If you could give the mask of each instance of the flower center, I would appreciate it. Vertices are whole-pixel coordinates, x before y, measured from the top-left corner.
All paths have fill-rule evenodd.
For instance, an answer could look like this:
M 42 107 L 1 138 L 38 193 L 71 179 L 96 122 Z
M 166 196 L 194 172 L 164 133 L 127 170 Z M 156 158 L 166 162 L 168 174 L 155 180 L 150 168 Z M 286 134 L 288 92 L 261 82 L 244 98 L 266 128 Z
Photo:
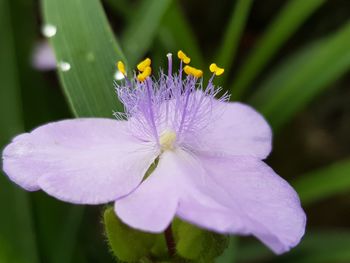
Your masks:
M 207 84 L 203 84 L 203 71 L 189 65 L 191 60 L 183 51 L 179 51 L 177 55 L 180 60 L 180 66 L 178 71 L 173 74 L 172 61 L 172 55 L 168 53 L 168 75 L 161 71 L 158 78 L 152 77 L 151 59 L 147 58 L 137 65 L 138 74 L 134 73 L 134 78 L 128 78 L 125 66 L 120 60 L 117 64 L 118 70 L 124 77 L 124 81 L 114 83 L 120 100 L 124 106 L 125 113 L 116 112 L 115 115 L 118 119 L 123 120 L 127 119 L 130 132 L 136 137 L 143 141 L 156 142 L 162 151 L 171 150 L 178 146 L 184 146 L 200 131 L 208 125 L 211 119 L 212 110 L 216 96 L 220 93 L 221 89 L 214 86 L 213 81 L 214 77 L 223 74 L 224 69 L 219 67 L 213 62 L 208 69 L 213 73 Z M 217 99 L 223 102 L 228 101 L 229 96 L 226 93 Z
M 159 141 L 160 147 L 161 145 L 162 150 L 172 150 L 174 148 L 174 144 L 176 140 L 176 136 L 177 137 L 175 132 L 171 130 L 166 130 L 160 137 Z

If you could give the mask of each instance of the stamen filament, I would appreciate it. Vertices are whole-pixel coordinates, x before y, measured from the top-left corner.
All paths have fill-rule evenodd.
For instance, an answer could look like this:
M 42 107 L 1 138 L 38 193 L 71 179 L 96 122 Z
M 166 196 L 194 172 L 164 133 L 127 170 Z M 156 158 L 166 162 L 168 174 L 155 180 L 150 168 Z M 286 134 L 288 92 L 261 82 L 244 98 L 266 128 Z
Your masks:
M 170 53 L 167 54 L 168 62 L 168 77 L 170 78 L 172 75 L 172 54 Z
M 153 104 L 152 100 L 151 85 L 153 85 L 149 82 L 152 81 L 148 78 L 146 81 L 146 85 L 147 93 L 149 108 L 149 112 L 151 124 L 156 141 L 159 147 L 159 139 L 157 130 L 154 117 Z
M 187 110 L 189 99 L 193 86 L 196 81 L 197 80 L 193 77 L 189 76 L 190 78 L 190 83 L 189 87 L 185 90 L 185 103 L 184 105 L 182 114 L 180 124 L 178 131 L 178 135 L 180 136 L 183 129 L 184 124 L 187 112 Z

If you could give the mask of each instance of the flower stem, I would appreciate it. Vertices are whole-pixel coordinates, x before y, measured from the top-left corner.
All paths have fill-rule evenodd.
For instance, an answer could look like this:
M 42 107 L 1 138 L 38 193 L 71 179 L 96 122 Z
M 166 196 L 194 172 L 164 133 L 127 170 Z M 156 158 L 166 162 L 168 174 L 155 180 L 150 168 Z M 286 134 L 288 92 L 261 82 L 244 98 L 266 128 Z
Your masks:
M 176 246 L 172 230 L 172 225 L 170 224 L 164 232 L 166 243 L 168 250 L 169 255 L 170 257 L 174 257 L 176 253 Z

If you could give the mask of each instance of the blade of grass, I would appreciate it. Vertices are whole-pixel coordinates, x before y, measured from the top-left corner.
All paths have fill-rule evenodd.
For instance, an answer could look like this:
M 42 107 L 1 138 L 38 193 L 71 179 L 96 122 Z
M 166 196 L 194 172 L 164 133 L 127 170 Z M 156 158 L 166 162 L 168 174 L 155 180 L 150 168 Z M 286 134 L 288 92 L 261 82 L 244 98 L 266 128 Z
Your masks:
M 249 13 L 253 0 L 238 0 L 234 6 L 222 43 L 219 48 L 215 59 L 220 67 L 225 68 L 226 72 L 230 72 L 236 53 L 242 33 L 244 29 Z M 219 85 L 226 82 L 227 78 L 230 74 L 224 74 L 218 81 Z
M 312 99 L 319 94 L 330 84 L 350 69 L 350 51 L 348 47 L 350 42 L 350 22 L 343 26 L 340 30 L 327 38 L 319 41 L 308 46 L 289 58 L 273 72 L 262 84 L 249 102 L 263 113 L 267 118 L 274 129 L 278 130 L 282 125 L 286 123 Z
M 255 78 L 288 38 L 303 24 L 305 20 L 323 4 L 326 0 L 290 0 L 280 13 L 277 16 L 270 25 L 262 38 L 257 44 L 252 53 L 250 54 L 245 63 L 236 75 L 237 77 L 231 86 L 232 99 L 240 99 L 248 87 Z
M 119 14 L 124 18 L 131 21 L 131 12 L 132 12 L 131 3 L 127 0 L 104 0 L 112 9 L 114 11 Z
M 349 262 L 350 256 L 349 250 L 350 240 L 350 232 L 346 229 L 322 229 L 318 230 L 309 230 L 299 245 L 286 254 L 276 258 L 270 250 L 258 241 L 254 241 L 241 244 L 238 247 L 240 253 L 238 253 L 237 258 L 239 262 L 281 262 L 286 263 L 299 262 L 306 263 L 313 262 L 311 263 Z
M 349 248 L 350 244 L 350 234 L 348 229 L 337 229 L 333 230 L 323 230 L 312 232 L 306 236 L 305 240 L 301 242 L 301 246 L 293 250 L 289 254 L 283 255 L 276 260 L 276 263 L 292 263 L 296 262 L 301 263 L 318 263 L 341 262 L 345 263 L 350 261 L 350 252 Z
M 0 182 L 1 186 L 0 197 L 0 209 L 2 212 L 0 219 L 0 241 L 5 244 L 2 248 L 0 261 L 6 263 L 12 262 L 15 263 L 21 263 L 28 262 L 35 263 L 39 262 L 37 253 L 36 240 L 33 228 L 29 199 L 27 194 L 9 182 L 5 175 L 0 172 Z M 22 116 L 22 110 L 15 51 L 14 47 L 13 34 L 8 0 L 0 0 L 0 29 L 3 37 L 0 43 L 0 77 L 2 84 L 0 91 L 0 122 L 1 128 L 0 145 L 0 149 L 18 132 L 22 131 L 24 127 Z
M 82 223 L 82 219 L 84 211 L 84 207 L 65 203 L 54 199 L 40 192 L 34 194 L 36 216 L 36 220 L 38 227 L 38 236 L 45 262 L 52 263 L 59 263 L 64 262 L 68 263 L 73 262 L 73 256 L 74 252 L 77 247 L 78 232 Z
M 22 99 L 23 114 L 25 130 L 30 130 L 40 124 L 61 118 L 65 118 L 69 116 L 63 96 L 56 87 L 49 86 L 44 80 L 42 73 L 35 70 L 28 63 L 32 57 L 33 47 L 37 38 L 37 18 L 35 12 L 28 12 L 28 10 L 35 10 L 36 4 L 35 0 L 20 0 L 9 2 L 9 6 L 11 18 L 11 23 L 13 27 L 14 45 L 16 51 L 17 77 Z M 46 195 L 42 195 L 43 199 L 36 199 L 36 194 L 30 194 L 32 209 L 31 213 L 34 218 L 34 227 L 36 231 L 37 248 L 40 253 L 40 258 L 48 263 L 60 262 L 72 262 L 72 254 L 77 242 L 77 231 L 81 221 L 81 217 L 78 213 L 82 208 L 73 206 L 68 209 L 67 205 L 57 201 L 50 206 L 42 207 L 42 204 L 50 198 Z M 26 18 L 24 19 L 17 19 L 20 17 Z
M 157 32 L 157 38 L 160 42 L 152 46 L 152 61 L 156 62 L 154 55 L 159 56 L 153 53 L 157 53 L 161 54 L 161 63 L 151 63 L 154 65 L 157 64 L 164 66 L 164 59 L 166 52 L 176 53 L 180 49 L 182 49 L 190 55 L 192 60 L 197 67 L 203 68 L 205 65 L 198 43 L 192 31 L 189 23 L 183 13 L 177 1 L 173 1 L 167 10 L 159 26 L 159 30 Z M 109 4 L 114 11 L 121 14 L 126 21 L 132 21 L 132 7 L 130 2 L 126 3 L 122 0 L 117 1 L 111 0 L 106 0 L 106 3 Z M 117 5 L 118 2 L 123 2 L 122 6 Z M 123 5 L 127 3 L 127 7 Z M 126 13 L 125 10 L 129 10 Z
M 48 74 L 44 74 L 36 69 L 32 66 L 33 54 L 35 49 L 39 43 L 38 36 L 37 14 L 34 12 L 28 12 L 28 10 L 36 11 L 37 5 L 37 0 L 18 0 L 9 2 L 9 6 L 11 10 L 11 21 L 13 26 L 14 46 L 16 53 L 17 66 L 19 78 L 19 84 L 21 89 L 23 112 L 23 117 L 26 131 L 31 130 L 41 124 L 54 120 L 70 117 L 69 110 L 64 97 L 61 91 L 56 84 L 48 78 Z
M 121 59 L 126 62 L 117 42 L 112 33 L 99 0 L 65 0 L 61 1 L 43 0 L 42 6 L 45 23 L 56 26 L 57 34 L 50 39 L 58 60 L 70 63 L 71 69 L 65 72 L 60 69 L 59 74 L 62 85 L 75 116 L 111 117 L 114 109 L 121 110 L 121 106 L 118 102 L 112 85 L 115 61 Z M 54 208 L 57 217 L 48 222 L 44 212 L 49 209 L 42 209 L 46 204 L 47 200 L 38 201 L 38 219 L 46 229 L 42 236 L 48 247 L 47 257 L 50 262 L 71 262 L 77 238 L 77 233 L 83 212 L 83 207 L 68 207 L 60 205 L 51 205 L 50 209 Z M 66 215 L 61 228 L 56 226 L 60 224 L 56 218 L 61 218 L 62 215 Z M 50 238 L 52 234 L 56 239 Z
M 58 91 L 44 81 L 43 75 L 31 68 L 29 64 L 32 55 L 34 42 L 37 38 L 37 18 L 34 12 L 28 12 L 28 10 L 35 10 L 36 4 L 34 0 L 28 1 L 26 0 L 10 1 L 9 6 L 11 18 L 11 22 L 13 29 L 14 47 L 16 51 L 16 61 L 17 67 L 18 83 L 21 88 L 23 112 L 25 130 L 30 130 L 38 125 L 51 120 L 68 116 L 65 103 Z M 34 209 L 31 211 L 35 220 L 36 232 L 37 248 L 40 253 L 40 257 L 48 263 L 61 262 L 71 262 L 72 258 L 72 254 L 77 242 L 77 231 L 81 221 L 82 208 L 78 207 L 66 207 L 67 205 L 57 201 L 50 206 L 42 207 L 42 204 L 50 198 L 43 194 L 41 200 L 35 199 L 35 195 L 31 194 L 31 203 Z M 18 17 L 25 17 L 25 19 L 18 19 Z M 41 231 L 44 227 L 45 231 Z
M 299 179 L 295 180 L 292 184 L 295 188 L 299 195 L 304 205 L 308 205 L 317 202 L 317 201 L 331 197 L 333 195 L 340 194 L 346 192 L 350 192 L 350 159 L 342 161 L 330 165 L 330 166 L 314 171 L 308 173 L 299 177 Z
M 183 13 L 180 7 L 178 2 L 175 1 L 169 9 L 163 19 L 162 25 L 159 31 L 159 38 L 162 43 L 167 50 L 175 54 L 180 49 L 184 50 L 191 58 L 195 66 L 201 68 L 205 68 L 205 62 L 202 55 L 197 41 L 189 23 Z
M 129 25 L 126 29 L 122 37 L 122 47 L 128 59 L 132 68 L 145 54 L 148 50 L 154 39 L 157 34 L 157 30 L 159 27 L 162 20 L 172 1 L 173 0 L 143 0 L 135 12 L 131 21 Z
M 44 20 L 47 25 L 54 25 L 57 29 L 57 33 L 49 39 L 53 46 L 58 62 L 69 62 L 70 70 L 60 68 L 59 74 L 62 85 L 73 112 L 77 116 L 112 117 L 112 110 L 121 110 L 122 108 L 116 97 L 113 87 L 113 76 L 115 69 L 114 65 L 116 61 L 121 59 L 126 61 L 116 39 L 114 37 L 103 10 L 101 4 L 98 0 L 63 0 L 59 1 L 49 0 L 42 0 L 42 7 Z

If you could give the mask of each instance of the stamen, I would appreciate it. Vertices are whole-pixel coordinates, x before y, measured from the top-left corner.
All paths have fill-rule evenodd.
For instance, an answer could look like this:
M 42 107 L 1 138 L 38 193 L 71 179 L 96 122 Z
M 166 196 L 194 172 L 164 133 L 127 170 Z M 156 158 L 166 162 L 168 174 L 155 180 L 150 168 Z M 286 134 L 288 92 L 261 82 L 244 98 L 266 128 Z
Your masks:
M 147 79 L 146 78 L 150 76 L 152 72 L 152 70 L 150 66 L 147 66 L 143 71 L 143 72 L 137 75 L 137 79 L 141 82 L 143 82 Z
M 184 67 L 184 71 L 187 75 L 191 75 L 195 77 L 195 78 L 199 78 L 202 77 L 203 73 L 203 71 L 187 65 Z
M 127 74 L 125 67 L 125 65 L 122 61 L 118 61 L 116 64 L 117 67 L 119 72 L 123 74 L 124 77 L 127 84 L 127 86 L 131 88 L 132 86 L 132 84 L 130 80 L 128 79 Z
M 150 119 L 154 135 L 158 145 L 159 145 L 159 142 L 157 128 L 155 122 L 155 118 L 153 108 L 153 102 L 151 88 L 152 83 L 149 82 L 151 81 L 149 78 L 149 81 L 146 81 L 146 85 L 148 101 L 149 109 Z M 147 67 L 145 70 L 146 71 Z M 149 66 L 148 68 L 150 68 Z
M 122 61 L 118 61 L 116 65 L 119 71 L 125 76 L 127 75 L 126 72 L 124 63 Z
M 145 70 L 148 66 L 149 68 L 151 64 L 151 60 L 150 58 L 146 58 L 146 59 L 142 61 L 137 65 L 137 69 L 142 72 L 145 71 Z
M 125 109 L 125 113 L 116 113 L 117 118 L 128 118 L 130 122 L 130 131 L 137 137 L 143 140 L 154 142 L 162 151 L 172 149 L 190 140 L 195 138 L 197 132 L 207 125 L 210 118 L 207 116 L 211 114 L 214 98 L 221 90 L 213 85 L 212 80 L 217 76 L 222 74 L 223 70 L 214 63 L 209 67 L 213 74 L 205 88 L 203 85 L 203 71 L 185 64 L 190 60 L 184 53 L 179 51 L 177 55 L 180 57 L 180 70 L 173 73 L 172 54 L 167 54 L 168 64 L 167 76 L 161 72 L 159 80 L 151 78 L 152 71 L 150 59 L 146 59 L 138 64 L 138 73 L 132 80 L 132 82 L 125 77 L 125 82 L 115 82 L 116 87 L 120 101 L 124 104 Z M 126 68 L 121 61 L 117 66 L 120 72 L 126 73 Z M 225 101 L 229 98 L 225 93 L 218 101 Z M 182 79 L 182 74 L 187 74 L 185 80 Z
M 191 60 L 182 50 L 179 50 L 177 54 L 179 59 L 184 63 L 187 64 L 189 64 Z
M 224 72 L 224 68 L 222 68 L 218 67 L 215 63 L 212 63 L 209 67 L 210 71 L 216 75 L 217 76 L 219 76 L 223 74 Z

